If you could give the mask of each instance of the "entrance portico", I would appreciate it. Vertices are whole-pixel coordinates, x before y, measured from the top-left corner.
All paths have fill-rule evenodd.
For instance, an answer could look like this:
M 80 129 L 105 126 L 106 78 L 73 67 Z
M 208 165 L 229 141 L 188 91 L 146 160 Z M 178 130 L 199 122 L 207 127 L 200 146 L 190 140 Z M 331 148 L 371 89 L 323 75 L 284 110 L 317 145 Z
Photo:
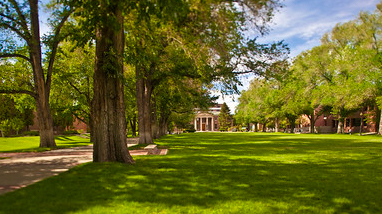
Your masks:
M 194 122 L 194 129 L 197 131 L 217 131 L 217 118 L 214 117 L 214 115 L 206 113 L 202 113 L 204 114 L 199 114 L 195 117 Z

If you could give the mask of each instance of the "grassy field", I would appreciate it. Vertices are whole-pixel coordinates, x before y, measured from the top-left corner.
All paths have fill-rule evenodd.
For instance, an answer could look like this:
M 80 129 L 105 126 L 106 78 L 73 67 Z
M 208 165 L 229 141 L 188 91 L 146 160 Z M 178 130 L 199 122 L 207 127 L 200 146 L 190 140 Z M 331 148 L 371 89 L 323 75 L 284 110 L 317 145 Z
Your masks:
M 43 151 L 50 150 L 49 148 L 39 148 L 40 140 L 40 136 L 29 136 L 27 137 L 14 137 L 0 138 L 0 152 L 39 152 Z M 56 136 L 55 141 L 58 148 L 67 148 L 72 147 L 89 145 L 90 143 L 89 139 L 78 136 Z
M 146 156 L 134 157 L 137 163 L 131 166 L 115 163 L 89 163 L 75 168 L 58 176 L 50 178 L 20 190 L 0 196 L 0 213 L 382 213 L 382 138 L 377 136 L 316 135 L 242 133 L 194 133 L 168 136 L 157 141 L 158 145 L 168 146 L 170 150 L 168 156 Z

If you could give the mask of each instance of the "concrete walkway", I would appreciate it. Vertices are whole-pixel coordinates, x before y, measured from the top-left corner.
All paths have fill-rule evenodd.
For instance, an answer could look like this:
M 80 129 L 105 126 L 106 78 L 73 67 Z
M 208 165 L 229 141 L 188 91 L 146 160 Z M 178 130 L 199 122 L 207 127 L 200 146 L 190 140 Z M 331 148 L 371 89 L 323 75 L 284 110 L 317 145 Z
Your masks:
M 93 145 L 72 148 L 66 149 L 61 149 L 37 153 L 0 153 L 0 158 L 7 158 L 5 159 L 0 159 L 0 195 L 26 186 L 44 179 L 48 177 L 56 175 L 80 164 L 92 161 Z M 140 155 L 147 155 L 148 152 L 144 150 L 130 150 L 130 154 L 133 156 Z M 167 151 L 161 151 L 162 155 L 167 153 Z M 135 144 L 129 144 L 130 147 Z

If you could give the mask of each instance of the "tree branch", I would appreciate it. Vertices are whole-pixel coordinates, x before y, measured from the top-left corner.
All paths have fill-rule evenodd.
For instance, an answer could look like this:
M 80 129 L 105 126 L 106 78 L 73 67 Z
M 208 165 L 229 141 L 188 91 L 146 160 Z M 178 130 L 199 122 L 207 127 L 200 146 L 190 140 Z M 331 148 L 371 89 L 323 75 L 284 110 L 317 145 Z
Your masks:
M 22 23 L 20 23 L 26 34 L 27 32 L 29 33 L 27 25 L 27 23 L 26 19 L 24 15 L 20 9 L 19 5 L 18 4 L 15 0 L 9 0 L 14 7 L 18 15 L 21 22 Z
M 0 26 L 5 26 L 3 27 L 8 28 L 10 29 L 22 38 L 28 43 L 29 43 L 28 39 L 23 33 L 16 28 L 12 26 L 7 23 L 2 22 L 1 24 L 0 22 Z
M 7 15 L 3 13 L 0 13 L 0 16 L 10 20 L 11 21 L 17 24 L 22 26 L 22 23 L 19 22 L 12 17 Z
M 82 95 L 86 96 L 86 94 L 80 91 L 71 81 L 67 80 L 67 81 L 71 87 L 75 89 L 80 95 Z
M 60 41 L 59 36 L 61 30 L 67 20 L 74 10 L 72 9 L 70 9 L 65 15 L 60 22 L 55 31 L 55 34 L 53 40 L 52 48 L 52 52 L 50 56 L 48 68 L 47 73 L 46 87 L 50 88 L 51 79 L 55 58 L 57 51 L 58 45 Z
M 31 62 L 31 59 L 23 55 L 19 54 L 0 54 L 0 58 L 11 58 L 15 57 L 24 59 L 28 61 L 29 62 Z
M 0 88 L 0 94 L 26 94 L 32 96 L 33 98 L 37 98 L 38 95 L 35 93 L 31 91 L 25 90 L 1 90 Z

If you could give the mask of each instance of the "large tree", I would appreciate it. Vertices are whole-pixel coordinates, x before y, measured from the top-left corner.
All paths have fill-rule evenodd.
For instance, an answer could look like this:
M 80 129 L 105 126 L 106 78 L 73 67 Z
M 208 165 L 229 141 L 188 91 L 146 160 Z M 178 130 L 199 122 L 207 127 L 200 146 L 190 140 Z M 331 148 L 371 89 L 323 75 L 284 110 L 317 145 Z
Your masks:
M 99 7 L 94 8 L 99 15 L 99 20 L 96 30 L 96 57 L 94 77 L 94 83 L 92 111 L 93 135 L 94 148 L 93 159 L 94 162 L 107 162 L 114 161 L 126 163 L 135 163 L 127 150 L 126 131 L 126 124 L 124 100 L 123 69 L 124 35 L 123 20 L 124 22 L 123 9 L 123 4 L 120 2 L 112 2 L 101 0 L 97 2 Z
M 168 14 L 159 7 L 146 7 L 153 12 L 144 20 L 139 12 L 129 14 L 131 20 L 137 19 L 137 22 L 129 22 L 127 29 L 129 33 L 128 42 L 129 47 L 128 55 L 136 69 L 137 99 L 140 143 L 152 143 L 151 116 L 152 98 L 153 92 L 164 78 L 177 73 L 196 79 L 201 79 L 206 82 L 217 81 L 222 82 L 223 89 L 236 89 L 237 77 L 239 65 L 245 64 L 250 66 L 251 71 L 246 70 L 245 72 L 256 72 L 270 61 L 265 59 L 274 54 L 280 45 L 271 46 L 266 52 L 267 47 L 258 45 L 255 40 L 247 41 L 244 32 L 250 23 L 251 29 L 262 35 L 268 31 L 266 24 L 273 15 L 273 10 L 279 6 L 278 1 L 240 1 L 235 2 L 227 1 L 209 1 L 205 2 L 191 1 L 178 1 L 170 6 L 166 4 L 163 8 L 172 11 Z M 188 72 L 182 72 L 186 69 L 180 69 L 174 73 L 168 70 L 162 63 L 168 59 L 168 51 L 172 48 L 177 48 L 181 58 L 190 63 Z M 148 2 L 142 1 L 138 5 L 144 5 Z M 268 53 L 267 57 L 261 56 Z M 249 50 L 252 54 L 246 54 Z M 256 61 L 254 64 L 249 61 Z
M 7 43 L 2 45 L 0 52 L 0 58 L 14 58 L 18 60 L 24 60 L 29 63 L 33 74 L 33 81 L 27 79 L 28 87 L 17 87 L 24 83 L 18 83 L 9 87 L 0 87 L 0 93 L 22 93 L 31 95 L 35 99 L 37 110 L 37 115 L 40 132 L 40 147 L 56 147 L 53 132 L 53 121 L 50 110 L 49 103 L 49 98 L 51 86 L 51 78 L 57 49 L 59 42 L 66 36 L 61 32 L 72 11 L 70 7 L 61 7 L 60 10 L 55 10 L 52 14 L 51 25 L 53 31 L 43 39 L 47 50 L 45 61 L 49 64 L 45 68 L 43 64 L 42 45 L 42 39 L 40 35 L 39 0 L 31 0 L 22 2 L 14 0 L 7 0 L 0 3 L 0 31 L 3 38 Z

